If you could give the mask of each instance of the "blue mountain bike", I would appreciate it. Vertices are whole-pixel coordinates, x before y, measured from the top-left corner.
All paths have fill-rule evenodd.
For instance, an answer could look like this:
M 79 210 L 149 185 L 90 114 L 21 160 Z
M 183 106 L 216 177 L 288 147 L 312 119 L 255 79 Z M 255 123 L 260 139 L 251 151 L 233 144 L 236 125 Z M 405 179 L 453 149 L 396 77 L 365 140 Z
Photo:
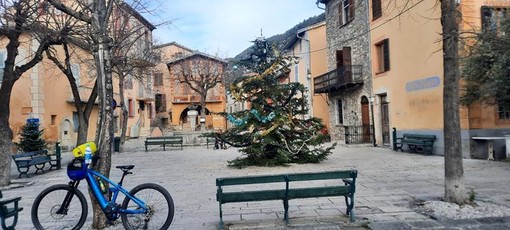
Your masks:
M 67 184 L 60 184 L 51 186 L 42 191 L 36 198 L 33 204 L 31 212 L 32 220 L 35 228 L 39 230 L 46 229 L 81 229 L 87 219 L 88 209 L 86 198 L 78 188 L 79 182 L 85 178 L 93 196 L 94 196 L 108 220 L 113 222 L 120 217 L 123 225 L 125 229 L 168 229 L 173 219 L 174 213 L 174 205 L 172 197 L 166 189 L 159 185 L 151 183 L 145 183 L 137 186 L 130 191 L 128 191 L 121 186 L 126 175 L 133 173 L 129 170 L 134 169 L 134 165 L 115 166 L 119 169 L 122 170 L 123 174 L 119 182 L 115 183 L 108 178 L 98 172 L 91 169 L 85 163 L 82 156 L 83 151 L 79 150 L 75 152 L 76 148 L 73 152 L 76 158 L 67 166 L 67 173 L 71 181 Z M 125 197 L 121 205 L 116 202 L 116 201 L 121 192 Z M 82 145 L 76 149 L 85 149 Z M 95 153 L 95 145 L 93 145 L 93 150 Z

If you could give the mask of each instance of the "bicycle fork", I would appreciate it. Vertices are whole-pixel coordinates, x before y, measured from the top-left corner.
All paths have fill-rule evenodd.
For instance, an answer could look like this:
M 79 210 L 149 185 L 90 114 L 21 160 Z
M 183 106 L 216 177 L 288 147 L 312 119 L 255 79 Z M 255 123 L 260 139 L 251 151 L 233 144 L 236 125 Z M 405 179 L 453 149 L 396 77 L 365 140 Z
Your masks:
M 68 185 L 73 188 L 67 193 L 60 207 L 56 212 L 57 214 L 66 215 L 68 210 L 74 194 L 73 190 L 77 188 L 79 184 L 79 181 L 70 181 Z

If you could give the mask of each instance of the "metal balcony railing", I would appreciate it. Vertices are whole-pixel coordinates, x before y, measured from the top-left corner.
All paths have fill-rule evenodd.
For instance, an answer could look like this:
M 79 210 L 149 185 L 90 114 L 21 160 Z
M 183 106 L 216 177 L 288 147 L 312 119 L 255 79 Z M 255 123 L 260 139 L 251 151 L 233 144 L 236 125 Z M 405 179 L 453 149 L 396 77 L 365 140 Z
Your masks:
M 350 65 L 348 66 L 342 66 L 334 70 L 328 72 L 324 74 L 318 76 L 314 78 L 314 93 L 318 94 L 321 93 L 327 93 L 339 90 L 346 89 L 352 86 L 363 84 L 362 71 L 362 65 Z

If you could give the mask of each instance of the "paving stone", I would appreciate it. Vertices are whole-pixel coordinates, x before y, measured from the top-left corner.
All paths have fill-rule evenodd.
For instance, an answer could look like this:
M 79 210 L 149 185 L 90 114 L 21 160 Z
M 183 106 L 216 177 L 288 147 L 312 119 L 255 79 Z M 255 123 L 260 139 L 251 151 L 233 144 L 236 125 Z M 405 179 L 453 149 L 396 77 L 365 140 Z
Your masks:
M 441 225 L 435 221 L 431 220 L 426 220 L 424 221 L 417 221 L 409 222 L 407 223 L 413 227 L 418 228 L 420 228 L 431 229 L 437 227 L 441 227 Z
M 412 228 L 411 226 L 406 223 L 400 222 L 378 222 L 380 223 L 375 223 L 369 224 L 369 228 L 372 230 L 411 230 Z

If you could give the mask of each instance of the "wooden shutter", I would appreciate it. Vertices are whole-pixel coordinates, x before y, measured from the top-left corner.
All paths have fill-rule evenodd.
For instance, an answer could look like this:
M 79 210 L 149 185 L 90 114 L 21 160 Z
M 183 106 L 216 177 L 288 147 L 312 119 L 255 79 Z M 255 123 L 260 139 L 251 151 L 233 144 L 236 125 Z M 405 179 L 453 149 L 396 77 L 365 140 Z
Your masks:
M 343 50 L 336 50 L 336 68 L 338 69 L 342 68 L 344 64 L 343 57 Z
M 490 20 L 492 16 L 492 8 L 486 6 L 482 6 L 481 9 L 481 14 L 482 26 L 482 30 L 489 29 L 490 29 Z
M 385 39 L 383 42 L 383 49 L 384 67 L 384 71 L 388 71 L 390 68 L 390 64 L 389 47 L 389 39 Z
M 343 16 L 342 18 L 343 12 L 343 0 L 341 0 L 338 7 L 338 12 L 339 26 L 342 26 L 344 24 L 343 21 Z
M 161 112 L 165 112 L 167 110 L 166 107 L 167 103 L 166 102 L 166 94 L 161 94 Z
M 355 13 L 355 8 L 354 4 L 355 0 L 349 0 L 349 18 L 346 20 L 351 21 L 354 19 Z
M 352 82 L 352 64 L 351 51 L 351 47 L 343 47 L 342 51 L 343 57 L 343 64 L 345 77 L 345 81 L 348 82 Z
M 375 20 L 381 17 L 382 15 L 381 0 L 372 0 L 372 20 Z

